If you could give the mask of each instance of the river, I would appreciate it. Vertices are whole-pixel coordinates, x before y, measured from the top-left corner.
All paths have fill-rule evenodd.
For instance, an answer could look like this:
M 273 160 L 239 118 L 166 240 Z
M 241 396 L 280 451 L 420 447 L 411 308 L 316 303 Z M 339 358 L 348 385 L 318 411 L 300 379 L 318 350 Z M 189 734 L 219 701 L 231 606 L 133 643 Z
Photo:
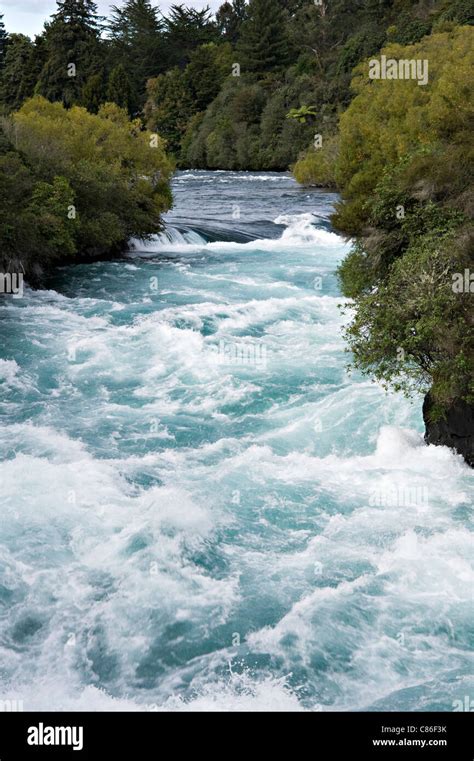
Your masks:
M 147 244 L 135 241 L 125 259 L 60 268 L 39 292 L 26 288 L 22 298 L 5 298 L 0 305 L 1 378 L 1 697 L 23 700 L 25 710 L 450 710 L 474 690 L 469 655 L 473 579 L 468 516 L 472 471 L 448 448 L 424 446 L 420 399 L 410 401 L 347 369 L 340 296 L 334 269 L 350 247 L 330 230 L 329 218 L 336 196 L 320 190 L 303 190 L 286 173 L 178 172 L 173 183 L 175 207 L 166 217 L 166 231 Z

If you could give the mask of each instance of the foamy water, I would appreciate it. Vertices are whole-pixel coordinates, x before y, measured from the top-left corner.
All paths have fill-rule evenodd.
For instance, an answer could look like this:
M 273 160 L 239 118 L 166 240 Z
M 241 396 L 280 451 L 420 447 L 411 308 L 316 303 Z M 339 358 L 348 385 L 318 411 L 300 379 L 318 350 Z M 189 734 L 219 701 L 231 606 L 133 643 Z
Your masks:
M 320 191 L 304 192 L 285 174 L 185 172 L 174 183 L 176 205 L 164 232 L 148 243 L 133 241 L 127 260 L 64 268 L 41 290 L 1 304 L 2 355 L 1 501 L 1 698 L 23 699 L 25 710 L 453 710 L 453 703 L 472 693 L 472 548 L 469 517 L 473 477 L 461 458 L 446 448 L 423 445 L 420 399 L 412 403 L 347 370 L 335 268 L 349 248 L 327 225 L 334 197 Z

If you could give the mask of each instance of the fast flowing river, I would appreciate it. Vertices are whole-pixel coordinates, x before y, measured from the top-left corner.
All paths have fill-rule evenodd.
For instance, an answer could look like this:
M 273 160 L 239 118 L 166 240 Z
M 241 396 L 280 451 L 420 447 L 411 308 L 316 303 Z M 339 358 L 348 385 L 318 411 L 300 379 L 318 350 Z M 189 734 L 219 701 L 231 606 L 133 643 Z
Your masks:
M 474 689 L 469 658 L 473 579 L 469 525 L 471 470 L 447 448 L 423 446 L 421 400 L 411 403 L 348 370 L 335 267 L 349 249 L 328 225 L 334 195 L 300 189 L 288 174 L 184 171 L 174 179 L 175 208 L 167 217 L 167 231 L 148 244 L 135 243 L 126 259 L 61 268 L 43 290 L 1 300 L 1 410 L 0 699 L 23 700 L 25 710 L 193 709 L 254 710 L 458 710 Z

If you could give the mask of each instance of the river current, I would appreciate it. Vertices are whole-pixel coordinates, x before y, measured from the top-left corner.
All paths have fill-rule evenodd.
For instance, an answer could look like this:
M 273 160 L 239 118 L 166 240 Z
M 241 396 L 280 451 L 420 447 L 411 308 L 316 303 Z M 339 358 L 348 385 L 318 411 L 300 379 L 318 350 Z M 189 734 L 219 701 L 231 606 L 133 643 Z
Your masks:
M 40 291 L 25 288 L 23 298 L 6 297 L 0 304 L 1 358 L 0 698 L 23 700 L 25 710 L 452 710 L 474 692 L 471 657 L 473 580 L 471 530 L 472 475 L 470 469 L 449 448 L 424 446 L 420 399 L 408 400 L 347 369 L 349 356 L 341 333 L 345 322 L 335 271 L 350 245 L 331 231 L 329 219 L 336 196 L 325 191 L 301 189 L 286 173 L 178 172 L 173 183 L 175 206 L 166 217 L 166 230 L 150 242 L 134 241 L 124 259 L 61 267 Z

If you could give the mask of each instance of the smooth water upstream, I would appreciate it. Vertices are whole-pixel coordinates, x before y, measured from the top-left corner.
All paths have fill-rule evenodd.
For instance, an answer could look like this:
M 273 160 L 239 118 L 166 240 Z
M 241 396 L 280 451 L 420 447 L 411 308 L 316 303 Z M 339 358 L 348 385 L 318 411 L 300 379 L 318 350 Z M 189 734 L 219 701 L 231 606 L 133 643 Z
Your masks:
M 470 658 L 473 578 L 469 521 L 471 470 L 447 448 L 423 446 L 420 400 L 412 404 L 355 374 L 348 375 L 335 268 L 349 247 L 328 228 L 334 195 L 300 189 L 288 175 L 196 172 L 178 174 L 174 181 L 175 209 L 168 216 L 168 231 L 150 244 L 136 244 L 126 260 L 61 268 L 45 290 L 3 300 L 0 306 L 1 353 L 1 569 L 0 588 L 2 697 L 23 699 L 25 709 L 174 709 L 453 710 L 454 702 L 474 693 Z

